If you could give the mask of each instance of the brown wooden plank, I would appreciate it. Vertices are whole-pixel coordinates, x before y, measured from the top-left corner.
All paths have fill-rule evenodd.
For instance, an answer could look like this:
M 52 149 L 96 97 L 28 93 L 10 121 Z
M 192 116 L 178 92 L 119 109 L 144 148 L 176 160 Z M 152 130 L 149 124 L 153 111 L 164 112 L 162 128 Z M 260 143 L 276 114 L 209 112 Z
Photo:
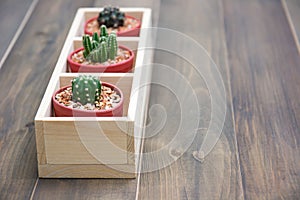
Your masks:
M 92 1 L 85 1 L 84 4 L 79 1 L 68 1 L 58 2 L 54 4 L 49 1 L 41 0 L 38 4 L 7 60 L 0 71 L 0 128 L 0 175 L 1 179 L 0 184 L 0 199 L 29 199 L 35 184 L 37 177 L 37 171 L 36 152 L 33 120 L 50 77 L 66 35 L 73 19 L 76 9 L 80 6 L 84 6 L 91 5 Z
M 37 190 L 33 198 L 34 199 L 52 200 L 53 199 L 92 199 L 134 199 L 136 191 L 136 179 L 39 179 Z
M 300 82 L 300 60 L 292 34 L 280 0 L 269 1 L 257 0 L 248 1 L 238 0 L 225 0 L 224 5 L 225 21 L 233 102 L 241 168 L 244 194 L 246 199 L 300 199 L 300 138 L 299 131 L 300 109 L 299 102 L 300 92 L 299 88 Z
M 157 171 L 141 174 L 141 178 L 139 192 L 139 199 L 243 199 L 242 182 L 239 167 L 235 134 L 232 119 L 228 72 L 227 57 L 224 31 L 222 1 L 218 0 L 204 1 L 206 0 L 191 1 L 187 2 L 178 0 L 173 1 L 162 1 L 160 8 L 159 27 L 164 27 L 177 30 L 195 39 L 198 43 L 202 44 L 216 62 L 222 75 L 226 89 L 227 97 L 227 113 L 225 121 L 225 125 L 220 139 L 215 147 L 205 159 L 202 163 L 193 158 L 194 151 L 198 150 L 204 139 L 207 130 L 201 130 L 201 128 L 207 128 L 210 120 L 210 112 L 211 112 L 209 92 L 203 78 L 193 68 L 193 66 L 179 56 L 163 50 L 156 50 L 154 62 L 164 64 L 176 70 L 189 80 L 198 98 L 201 111 L 199 114 L 200 118 L 199 130 L 192 144 L 188 149 L 177 161 L 170 165 Z M 144 145 L 144 153 L 148 153 L 153 152 L 162 148 L 174 138 L 181 122 L 180 116 L 179 103 L 174 101 L 175 95 L 163 87 L 153 85 L 151 89 L 150 105 L 159 104 L 165 108 L 168 115 L 167 120 L 163 128 L 155 135 L 146 139 Z M 153 156 L 142 161 L 143 165 L 142 170 L 146 170 L 151 166 L 153 162 L 166 162 L 164 156 Z M 169 78 L 166 74 L 162 74 L 159 67 L 154 67 L 152 81 L 157 82 Z M 169 41 L 171 46 L 183 48 L 188 52 L 192 50 L 180 38 L 176 41 Z M 174 81 L 174 85 L 181 87 L 184 93 L 189 87 Z M 169 151 L 173 154 L 182 153 L 180 148 Z M 159 111 L 153 111 L 153 118 L 159 118 Z M 146 136 L 153 134 L 152 130 L 150 127 L 146 132 Z M 158 33 L 157 43 L 170 38 L 160 38 Z M 195 56 L 200 55 L 200 52 L 189 52 Z M 184 121 L 192 119 L 188 118 Z
M 294 39 L 298 49 L 299 55 L 300 53 L 300 1 L 298 0 L 282 0 L 283 7 L 284 9 L 290 25 L 290 27 L 292 31 Z
M 6 50 L 17 31 L 27 12 L 33 1 L 34 0 L 4 0 L 0 2 L 0 27 L 4 27 L 0 29 L 0 47 L 1 45 L 0 52 L 0 61 L 3 56 Z

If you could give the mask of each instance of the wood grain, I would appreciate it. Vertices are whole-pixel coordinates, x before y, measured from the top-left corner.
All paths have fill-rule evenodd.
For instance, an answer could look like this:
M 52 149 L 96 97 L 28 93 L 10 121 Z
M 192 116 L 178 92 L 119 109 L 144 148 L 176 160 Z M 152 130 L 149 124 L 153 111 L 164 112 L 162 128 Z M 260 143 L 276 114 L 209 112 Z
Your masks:
M 134 199 L 136 194 L 136 179 L 39 179 L 39 185 L 33 199 L 41 199 L 45 200 L 60 199 L 113 199 Z
M 4 27 L 0 29 L 0 47 L 1 45 L 0 52 L 0 61 L 6 50 L 18 29 L 22 21 L 33 0 L 2 0 L 0 3 L 0 27 Z M 14 13 L 13 15 L 11 14 Z
M 65 1 L 54 4 L 48 1 L 41 0 L 38 4 L 26 26 L 15 45 L 6 62 L 1 69 L 0 78 L 0 128 L 0 175 L 1 179 L 0 184 L 0 199 L 29 199 L 33 188 L 37 178 L 37 171 L 36 152 L 33 120 L 49 79 L 59 53 L 58 49 L 61 48 L 66 34 L 74 17 L 77 7 L 85 5 L 90 5 L 88 1 L 84 4 L 79 1 Z M 69 12 L 65 12 L 66 8 Z
M 300 1 L 296 0 L 283 0 L 281 1 L 286 15 L 289 22 L 290 27 L 292 31 L 293 36 L 298 49 L 299 55 L 300 53 Z
M 225 0 L 224 5 L 226 36 L 229 60 L 232 94 L 238 143 L 244 194 L 246 199 L 299 199 L 300 193 L 300 137 L 299 132 L 300 106 L 299 102 L 300 92 L 299 88 L 300 82 L 300 60 L 294 40 L 286 17 L 280 1 L 265 1 L 255 0 L 251 1 L 235 0 Z
M 81 165 L 59 164 L 46 164 L 44 165 L 39 165 L 39 177 L 44 178 L 72 178 L 76 183 L 77 179 L 76 178 L 85 178 L 85 179 L 89 178 L 94 179 L 99 177 L 107 179 L 112 179 L 112 178 L 116 180 L 122 178 L 128 178 L 132 179 L 136 177 L 135 164 L 124 164 L 118 165 L 120 164 L 106 165 L 93 164 L 85 165 L 87 164 Z M 52 196 L 61 198 L 62 194 L 58 190 L 58 194 Z M 40 194 L 39 194 L 42 199 L 47 198 Z M 62 198 L 76 198 L 71 196 L 70 196 Z M 38 179 L 42 181 L 47 179 Z M 81 191 L 84 193 L 87 191 Z M 61 188 L 64 189 L 66 188 Z
M 73 121 L 66 121 L 58 120 L 54 121 L 45 121 L 43 126 L 44 128 L 44 135 L 46 150 L 47 164 L 97 164 L 101 163 L 106 164 L 127 164 L 127 135 L 123 131 L 127 131 L 128 121 L 120 121 L 116 122 L 112 120 L 108 121 L 100 121 L 95 123 L 93 120 L 88 121 L 86 120 L 83 121 L 77 120 L 75 124 Z
M 226 89 L 227 97 L 227 113 L 225 121 L 225 125 L 220 139 L 215 147 L 205 159 L 202 163 L 193 158 L 193 153 L 199 149 L 204 139 L 211 115 L 210 95 L 204 80 L 191 64 L 179 56 L 164 50 L 156 50 L 154 62 L 163 64 L 169 66 L 171 70 L 176 70 L 188 80 L 192 87 L 198 99 L 201 110 L 199 114 L 200 118 L 199 129 L 190 147 L 184 152 L 179 148 L 170 149 L 170 154 L 174 155 L 184 153 L 179 159 L 168 166 L 152 172 L 141 174 L 141 179 L 139 189 L 139 199 L 243 199 L 242 182 L 239 167 L 236 141 L 231 110 L 231 99 L 229 87 L 228 69 L 223 20 L 223 16 L 222 1 L 218 0 L 206 1 L 192 1 L 188 3 L 178 0 L 174 1 L 162 1 L 160 8 L 159 27 L 174 29 L 188 35 L 194 39 L 204 47 L 212 57 L 217 64 L 222 75 Z M 162 129 L 155 135 L 151 137 L 157 125 L 148 127 L 144 147 L 144 153 L 151 153 L 163 148 L 176 136 L 181 120 L 186 122 L 191 118 L 181 119 L 180 106 L 180 102 L 176 101 L 176 96 L 170 91 L 164 87 L 154 84 L 151 89 L 150 106 L 160 104 L 166 111 L 168 117 Z M 162 72 L 160 67 L 154 67 L 152 82 L 156 83 L 169 78 L 174 79 L 174 83 L 177 87 L 181 87 L 184 94 L 188 91 L 188 86 L 183 83 L 178 82 L 172 75 L 167 76 Z M 155 154 L 147 159 L 143 158 L 143 162 L 142 170 L 149 170 L 154 163 L 167 163 L 166 156 L 161 155 L 157 156 Z M 201 56 L 201 52 L 194 52 L 180 38 L 176 41 L 169 40 L 171 49 L 181 48 L 195 56 Z M 153 118 L 150 124 L 156 122 L 161 119 L 162 111 L 154 109 L 149 111 Z M 185 12 L 180 12 L 180 17 L 178 17 L 178 11 L 183 7 Z M 157 43 L 167 39 L 158 37 Z M 186 137 L 190 137 L 190 133 L 186 132 Z M 193 108 L 191 110 L 183 112 L 192 112 Z M 205 65 L 206 63 L 198 63 Z M 221 101 L 225 99 L 218 99 Z
M 201 109 L 199 129 L 193 144 L 176 162 L 158 171 L 142 174 L 138 185 L 138 179 L 39 179 L 32 199 L 134 199 L 138 188 L 138 199 L 298 199 L 300 195 L 300 158 L 299 111 L 300 59 L 290 26 L 280 0 L 254 0 L 250 1 L 232 0 L 191 1 L 187 3 L 178 0 L 162 1 L 160 15 L 153 13 L 161 26 L 178 30 L 187 34 L 203 45 L 219 66 L 227 91 L 227 114 L 222 136 L 214 149 L 202 163 L 194 159 L 192 153 L 198 149 L 205 136 L 205 128 L 208 124 L 211 110 L 208 92 L 202 77 L 195 74 L 188 62 L 167 52 L 157 50 L 154 61 L 171 66 L 189 78 L 200 100 Z M 49 1 L 41 0 L 0 72 L 0 188 L 0 199 L 29 199 L 37 177 L 37 169 L 33 119 L 44 92 L 77 7 L 92 5 L 92 1 L 79 2 L 70 0 L 54 4 Z M 164 88 L 153 85 L 151 100 L 151 105 L 162 102 L 170 116 L 166 127 L 155 137 L 147 139 L 144 152 L 157 150 L 173 137 L 179 122 L 177 110 L 178 102 L 170 103 L 174 96 L 171 92 L 166 92 Z M 291 10 L 297 8 L 288 3 L 294 0 L 286 0 L 294 24 L 298 23 L 298 17 L 294 17 Z M 144 169 L 150 166 L 151 162 L 161 158 L 154 158 L 143 162 Z M 167 77 L 162 77 L 156 68 L 153 74 L 157 81 Z M 98 7 L 108 1 L 95 0 Z M 180 45 L 188 50 L 189 49 L 177 40 L 174 45 Z M 183 8 L 180 19 L 176 14 Z M 134 6 L 123 2 L 121 6 Z M 179 148 L 171 153 L 181 153 Z M 152 115 L 160 114 L 154 109 Z M 149 1 L 144 1 L 149 4 L 157 7 Z M 229 63 L 227 65 L 227 49 Z M 232 106 L 234 113 L 230 112 Z

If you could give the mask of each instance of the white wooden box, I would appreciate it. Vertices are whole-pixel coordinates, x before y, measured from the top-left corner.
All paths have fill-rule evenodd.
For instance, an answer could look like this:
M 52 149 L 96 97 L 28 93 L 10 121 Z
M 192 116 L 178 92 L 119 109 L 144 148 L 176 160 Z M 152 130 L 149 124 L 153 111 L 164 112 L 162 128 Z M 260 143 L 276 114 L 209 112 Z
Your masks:
M 121 8 L 124 12 L 134 16 L 141 20 L 141 29 L 139 37 L 118 37 L 119 43 L 124 44 L 134 50 L 135 56 L 134 66 L 132 72 L 128 73 L 93 73 L 102 81 L 109 82 L 117 85 L 124 92 L 124 108 L 122 117 L 55 117 L 53 113 L 52 102 L 51 97 L 56 90 L 61 87 L 70 84 L 70 80 L 79 74 L 69 72 L 67 65 L 67 56 L 75 49 L 81 46 L 81 36 L 83 33 L 83 27 L 84 21 L 98 13 L 103 8 L 80 8 L 77 12 L 47 88 L 35 118 L 35 126 L 38 162 L 39 177 L 48 178 L 134 178 L 138 171 L 141 158 L 141 150 L 144 123 L 146 118 L 150 87 L 152 51 L 145 48 L 151 41 L 152 37 L 146 28 L 151 27 L 151 10 L 146 8 Z

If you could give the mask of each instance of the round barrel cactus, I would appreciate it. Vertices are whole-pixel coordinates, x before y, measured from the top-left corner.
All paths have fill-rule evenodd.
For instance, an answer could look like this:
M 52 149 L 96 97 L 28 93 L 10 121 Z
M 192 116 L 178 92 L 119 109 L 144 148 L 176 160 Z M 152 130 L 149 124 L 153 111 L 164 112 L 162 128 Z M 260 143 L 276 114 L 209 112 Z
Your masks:
M 100 28 L 101 25 L 106 25 L 106 27 L 111 28 L 109 27 L 117 28 L 124 25 L 125 15 L 125 13 L 120 11 L 121 10 L 117 7 L 108 6 L 104 8 L 103 11 L 100 12 L 97 20 Z
M 89 103 L 93 105 L 95 104 L 95 101 L 98 101 L 100 97 L 101 91 L 101 83 L 99 79 L 97 77 L 89 75 L 80 75 L 72 80 L 72 101 L 81 103 L 83 105 Z

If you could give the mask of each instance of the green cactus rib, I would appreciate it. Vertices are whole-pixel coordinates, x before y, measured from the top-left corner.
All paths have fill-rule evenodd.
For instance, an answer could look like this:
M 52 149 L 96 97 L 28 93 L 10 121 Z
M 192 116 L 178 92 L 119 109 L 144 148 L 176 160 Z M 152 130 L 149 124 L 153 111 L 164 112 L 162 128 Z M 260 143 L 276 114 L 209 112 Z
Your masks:
M 109 57 L 108 58 L 112 60 L 114 60 L 117 55 L 118 47 L 116 36 L 117 35 L 113 32 L 109 35 L 108 40 Z
M 108 33 L 107 28 L 105 25 L 102 25 L 100 28 L 100 37 L 108 37 Z
M 92 42 L 92 49 L 96 49 L 98 47 L 98 43 L 94 42 Z
M 97 32 L 95 32 L 92 37 L 92 49 L 94 49 L 98 48 L 100 42 L 99 35 L 98 36 Z
M 108 59 L 108 55 L 107 46 L 106 42 L 102 42 L 100 45 L 100 63 L 106 62 Z
M 94 39 L 92 40 L 98 43 L 100 43 L 99 36 L 97 32 L 96 31 L 93 35 L 92 39 Z
M 87 58 L 89 60 L 93 62 L 97 62 L 102 63 L 106 62 L 108 59 L 107 45 L 106 42 L 102 42 L 99 47 L 100 48 L 95 49 L 91 52 Z
M 86 59 L 88 55 L 85 49 L 83 52 L 84 59 L 85 57 Z
M 85 54 L 88 55 L 92 50 L 92 46 L 89 36 L 85 35 L 84 35 L 82 39 L 84 48 L 85 50 Z
M 95 104 L 95 101 L 99 100 L 101 92 L 101 83 L 100 81 L 97 77 L 89 75 L 80 75 L 72 80 L 72 101 L 76 102 L 80 102 L 83 105 L 89 103 L 93 105 Z

